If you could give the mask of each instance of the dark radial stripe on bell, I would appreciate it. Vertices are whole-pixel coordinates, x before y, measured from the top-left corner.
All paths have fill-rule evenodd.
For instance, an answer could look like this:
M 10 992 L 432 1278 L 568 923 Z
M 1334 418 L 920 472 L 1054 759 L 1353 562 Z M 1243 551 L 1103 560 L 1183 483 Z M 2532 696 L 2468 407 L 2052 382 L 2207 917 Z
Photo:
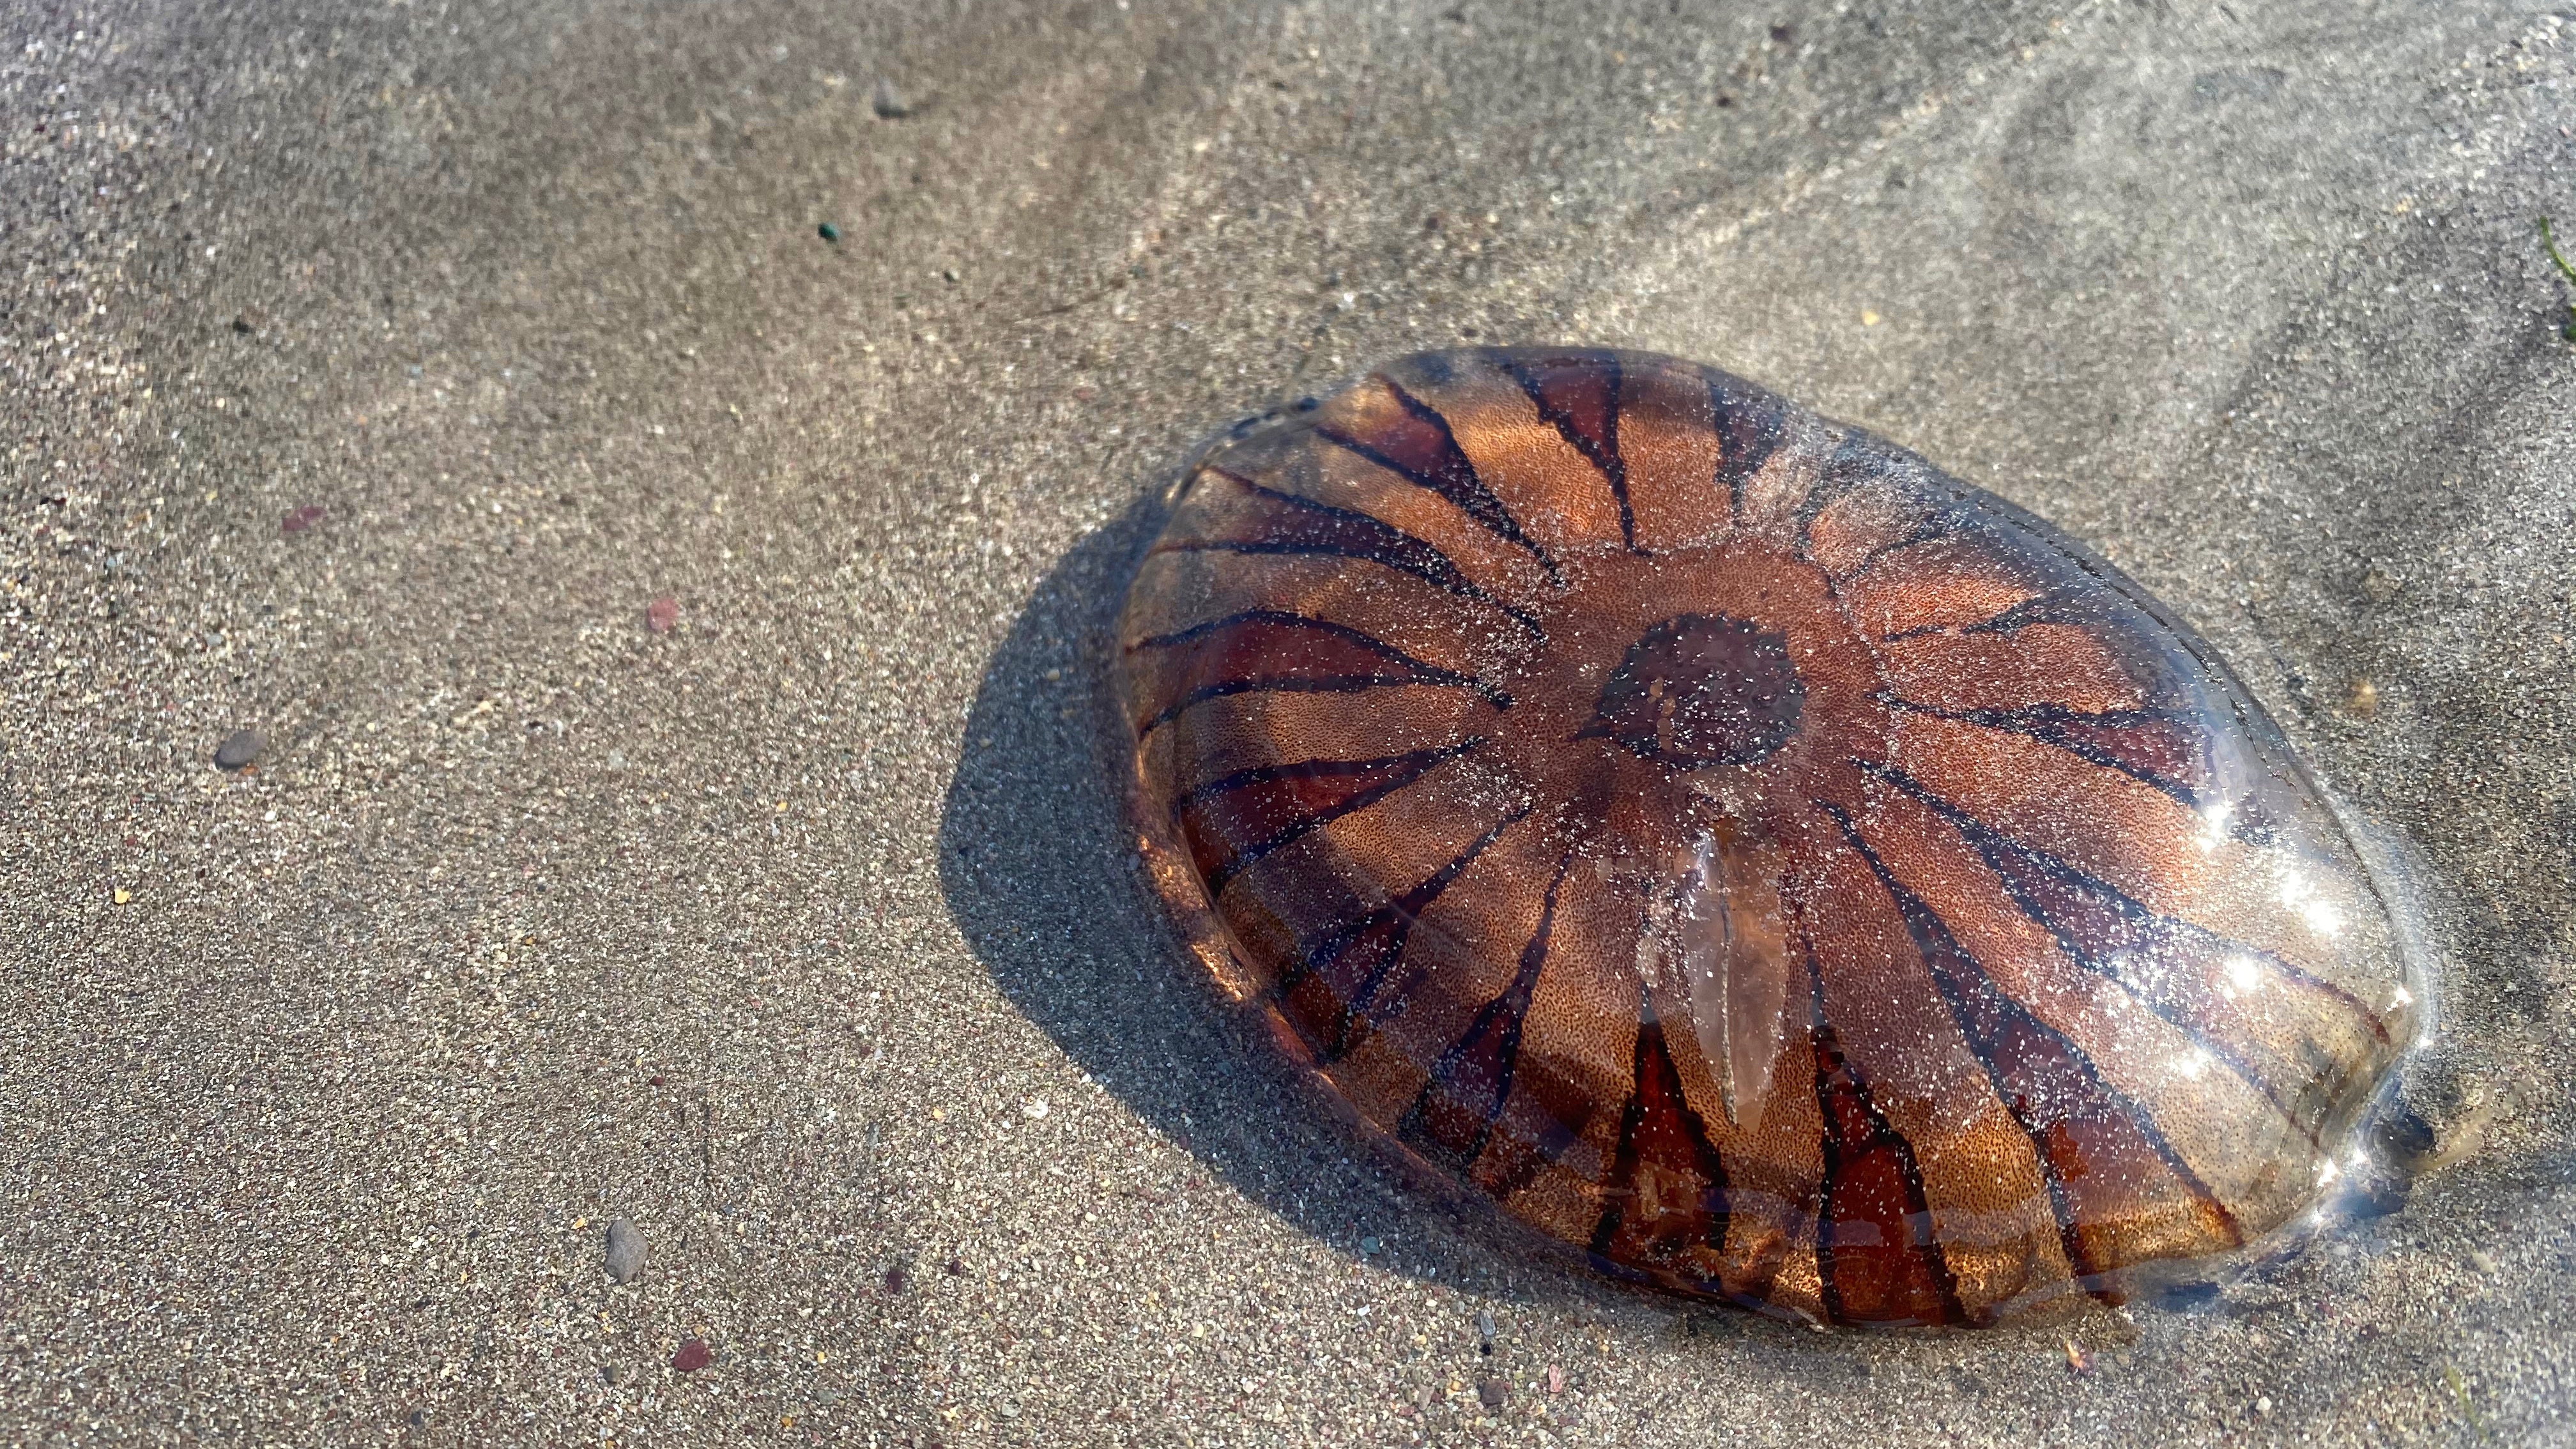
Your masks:
M 1525 1017 L 1540 973 L 1546 961 L 1561 887 L 1575 855 L 1571 844 L 1565 850 L 1547 888 L 1538 924 L 1522 953 L 1514 976 L 1503 992 L 1479 1010 L 1467 1031 L 1435 1062 L 1428 1081 L 1399 1123 L 1398 1136 L 1427 1156 L 1463 1174 L 1480 1158 L 1511 1090 Z
M 1857 432 L 1847 435 L 1827 459 L 1796 511 L 1796 535 L 1800 556 L 1812 562 L 1812 528 L 1817 518 L 1832 504 L 1879 480 L 1887 466 L 1882 445 Z
M 1365 514 L 1282 492 L 1210 465 L 1201 470 L 1235 483 L 1263 502 L 1265 509 L 1240 536 L 1181 540 L 1156 544 L 1152 553 L 1219 551 L 1258 555 L 1325 555 L 1375 563 L 1421 578 L 1448 592 L 1487 605 L 1511 617 L 1534 637 L 1544 637 L 1542 629 L 1528 612 L 1496 598 L 1466 577 L 1449 558 L 1432 544 Z
M 1722 1253 L 1730 1222 L 1727 1173 L 1702 1119 L 1690 1105 L 1651 1001 L 1641 991 L 1640 1024 L 1634 1055 L 1632 1091 L 1624 1110 L 1612 1166 L 1602 1185 L 1608 1203 L 1590 1239 L 1591 1252 L 1614 1261 L 1654 1263 L 1674 1260 L 1697 1248 Z
M 1195 706 L 1216 699 L 1251 693 L 1359 693 L 1381 688 L 1463 682 L 1454 680 L 1432 680 L 1409 674 L 1302 676 L 1279 676 L 1221 681 L 1195 688 L 1136 724 L 1136 733 L 1140 739 Z
M 1731 517 L 1741 522 L 1744 509 L 1744 486 L 1780 446 L 1786 430 L 1787 411 L 1782 399 L 1713 368 L 1703 370 L 1713 411 L 1713 426 L 1720 443 L 1720 456 L 1712 483 L 1728 492 Z
M 1911 777 L 1889 767 L 1870 766 L 1866 772 L 1904 789 L 1963 833 L 2023 915 L 2043 926 L 2078 965 L 2113 983 L 2268 1100 L 2313 1144 L 2318 1136 L 2320 1110 L 2302 1114 L 2242 1051 L 2216 1033 L 2224 1024 L 2186 991 L 2161 990 L 2128 963 L 2139 958 L 2161 963 L 2180 923 L 2162 918 L 2057 860 L 2005 837 L 1941 799 Z M 2113 897 L 2138 913 L 2130 918 L 2111 902 Z M 2341 1073 L 2325 1084 L 2339 1090 Z
M 2046 927 L 2077 962 L 2112 979 L 2235 1069 L 2235 1054 L 2188 1019 L 2178 1019 L 2117 965 L 2125 958 L 2152 957 L 2167 948 L 2211 954 L 2242 954 L 2259 962 L 2267 972 L 2344 1006 L 2384 1045 L 2391 1039 L 2385 1022 L 2359 998 L 2268 951 L 2228 940 L 2200 926 L 2161 914 L 2113 886 L 2048 853 L 2009 838 L 1902 771 L 1884 765 L 1864 765 L 1864 771 L 1902 789 L 1961 831 L 2026 914 Z M 2239 1075 L 2270 1096 L 2274 1090 L 2255 1074 L 2239 1069 Z
M 1947 509 L 1934 512 L 1919 520 L 1904 535 L 1872 547 L 1845 573 L 1838 577 L 1830 577 L 1831 586 L 1837 593 L 1858 583 L 1884 560 L 1908 548 L 1954 536 L 1957 531 L 1957 518 L 1953 511 Z M 1887 637 L 1891 639 L 1938 631 L 1945 626 L 1930 626 L 1921 630 L 1911 630 Z
M 1430 875 L 1378 909 L 1301 944 L 1298 954 L 1287 966 L 1275 990 L 1287 1014 L 1304 1030 L 1325 1065 L 1338 1060 L 1356 1044 L 1358 1025 L 1367 1019 L 1387 976 L 1401 960 L 1419 918 L 1479 856 L 1515 824 L 1528 817 L 1533 807 L 1525 803 L 1512 811 Z
M 1537 541 L 1528 536 L 1482 479 L 1458 445 L 1446 416 L 1381 374 L 1371 379 L 1383 385 L 1401 408 L 1403 420 L 1378 428 L 1364 439 L 1321 424 L 1315 430 L 1318 437 L 1450 501 L 1485 528 L 1532 555 L 1554 580 L 1559 578 L 1557 564 Z
M 1475 749 L 1484 742 L 1481 736 L 1452 745 L 1367 760 L 1319 760 L 1249 768 L 1193 788 L 1172 803 L 1172 817 L 1212 897 L 1241 870 L 1317 828 L 1371 804 L 1416 781 L 1435 766 Z
M 1909 712 L 1983 727 L 2038 741 L 2097 766 L 2110 769 L 2149 786 L 2198 812 L 2210 804 L 2211 773 L 2206 760 L 2205 743 L 2190 730 L 2188 719 L 2166 710 L 2129 710 L 2087 714 L 2047 703 L 2011 709 L 1951 709 L 1925 704 L 1882 689 L 1873 696 L 1881 703 Z
M 2071 585 L 2051 589 L 2015 604 L 1985 620 L 1959 627 L 1962 633 L 2012 633 L 2035 624 L 2052 623 L 2094 627 L 2103 623 L 2106 607 L 2097 586 Z
M 1828 1315 L 1836 1321 L 1898 1325 L 1952 1323 L 1967 1317 L 1934 1228 L 1923 1178 L 1911 1144 L 1874 1102 L 1865 1081 L 1846 1056 L 1824 1009 L 1820 974 L 1811 945 L 1806 949 L 1810 990 L 1810 1039 L 1822 1125 L 1817 1244 L 1822 1294 Z
M 1585 351 L 1537 359 L 1506 357 L 1502 366 L 1534 404 L 1539 415 L 1602 473 L 1618 506 L 1624 546 L 1635 551 L 1635 523 L 1624 462 L 1618 445 L 1619 396 L 1623 381 L 1622 367 L 1615 353 Z
M 1834 821 L 1896 905 L 1914 946 L 1968 1047 L 1984 1067 L 1995 1092 L 2030 1140 L 2047 1181 L 2067 1258 L 2080 1279 L 2100 1275 L 2120 1260 L 2116 1249 L 2095 1240 L 2117 1229 L 2123 1193 L 2146 1186 L 2145 1173 L 2166 1173 L 2190 1198 L 2202 1232 L 2232 1247 L 2244 1241 L 2233 1217 L 2174 1151 L 2144 1110 L 2104 1082 L 2090 1060 L 2067 1039 L 2004 993 L 1927 904 L 1900 884 L 1842 809 L 1828 801 L 1814 801 L 1814 807 Z
M 1126 652 L 1153 649 L 1173 651 L 1168 664 L 1154 677 L 1179 681 L 1204 680 L 1139 719 L 1135 732 L 1141 737 L 1194 705 L 1211 699 L 1249 692 L 1350 692 L 1395 685 L 1455 686 L 1471 690 L 1500 707 L 1508 707 L 1510 697 L 1480 680 L 1421 660 L 1350 626 L 1279 610 L 1253 609 L 1128 644 Z M 1232 674 L 1247 661 L 1260 672 Z

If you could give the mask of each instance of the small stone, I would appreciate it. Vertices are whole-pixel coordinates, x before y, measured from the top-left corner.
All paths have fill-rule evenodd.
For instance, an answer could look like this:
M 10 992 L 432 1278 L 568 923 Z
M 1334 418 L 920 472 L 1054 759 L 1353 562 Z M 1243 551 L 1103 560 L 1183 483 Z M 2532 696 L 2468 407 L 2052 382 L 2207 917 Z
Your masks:
M 1490 1312 L 1480 1310 L 1475 1316 L 1474 1322 L 1481 1338 L 1489 1341 L 1496 1337 L 1497 1325 Z
M 1363 1237 L 1359 1245 L 1362 1254 L 1372 1256 L 1383 1252 L 1383 1243 L 1378 1237 Z
M 1051 1107 L 1044 1098 L 1030 1098 L 1023 1102 L 1022 1109 L 1025 1115 L 1032 1120 L 1045 1118 L 1049 1113 Z
M 1562 1394 L 1566 1384 L 1566 1378 L 1561 1365 L 1552 1363 L 1547 1366 L 1545 1373 L 1546 1391 L 1552 1395 Z
M 618 1383 L 623 1376 L 621 1369 L 615 1364 L 602 1365 L 600 1371 L 603 1382 L 612 1386 Z
M 2343 701 L 2344 711 L 2357 718 L 2366 719 L 2374 717 L 2378 707 L 2378 691 L 2374 681 L 2367 676 L 2356 676 L 2348 684 Z
M 308 530 L 324 519 L 325 511 L 320 505 L 308 504 L 298 507 L 284 515 L 281 520 L 281 535 L 292 536 Z
M 1786 46 L 1794 43 L 1796 36 L 1796 27 L 1792 24 L 1773 24 L 1769 29 L 1770 39 L 1776 44 Z
M 901 1264 L 886 1268 L 883 1277 L 886 1292 L 890 1295 L 899 1295 L 905 1292 L 909 1285 L 909 1272 Z
M 683 1342 L 673 1356 L 670 1367 L 681 1373 L 691 1373 L 707 1367 L 712 1361 L 712 1352 L 702 1339 L 692 1337 Z
M 252 308 L 244 310 L 236 315 L 231 324 L 234 331 L 245 335 L 254 334 L 266 323 L 265 315 L 258 309 Z
M 2373 1121 L 2370 1138 L 2374 1152 L 2391 1159 L 2400 1169 L 2415 1170 L 2437 1155 L 2437 1138 L 2431 1126 L 2401 1104 L 2392 1103 Z
M 2481 1274 L 2493 1274 L 2498 1268 L 2497 1260 L 2491 1255 L 2483 1250 L 2472 1250 L 2467 1256 L 2472 1267 Z
M 1485 1408 L 1492 1411 L 1500 1411 L 1506 1403 L 1507 1387 L 1501 1379 L 1488 1377 L 1480 1380 L 1477 1385 L 1478 1399 Z
M 817 232 L 819 237 L 828 243 L 838 243 L 842 236 L 840 229 L 831 222 L 823 222 L 818 225 Z
M 886 119 L 898 119 L 911 115 L 913 108 L 904 95 L 889 78 L 880 78 L 875 84 L 871 98 L 871 108 L 878 117 Z
M 213 762 L 217 768 L 227 771 L 236 771 L 250 766 L 265 752 L 268 743 L 265 737 L 255 730 L 243 729 L 230 735 L 218 745 L 213 756 Z
M 606 1233 L 605 1268 L 612 1280 L 621 1284 L 631 1281 L 644 1267 L 648 1249 L 646 1238 L 628 1218 L 619 1216 L 609 1224 Z
M 1859 316 L 1864 327 L 1875 327 L 1882 320 L 1880 314 L 1874 310 L 1863 309 Z
M 679 616 L 679 605 L 674 597 L 666 595 L 655 599 L 649 604 L 645 614 L 645 621 L 649 631 L 656 634 L 668 633 L 675 627 Z

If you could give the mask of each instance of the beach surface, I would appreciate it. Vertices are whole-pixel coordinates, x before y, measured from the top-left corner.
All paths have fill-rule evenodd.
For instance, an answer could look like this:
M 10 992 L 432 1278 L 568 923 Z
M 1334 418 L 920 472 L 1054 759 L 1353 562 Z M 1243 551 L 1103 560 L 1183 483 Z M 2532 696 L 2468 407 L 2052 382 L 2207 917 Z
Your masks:
M 2576 343 L 2535 220 L 2576 215 L 2576 16 L 2503 0 L 2099 3 L 811 3 L 0 3 L 0 1441 L 23 1444 L 1766 1445 L 2526 1444 L 2576 1440 L 2576 617 Z M 2063 527 L 2133 575 L 2215 642 L 2343 801 L 2411 865 L 2437 1028 L 2402 1089 L 2438 1144 L 2411 1190 L 2205 1298 L 1973 1334 L 1828 1334 L 1625 1289 L 1527 1254 L 1358 1149 L 1214 1000 L 1140 885 L 1104 735 L 1105 635 L 1159 495 L 1193 445 L 1237 419 L 1412 350 L 1526 340 L 1642 347 L 1709 361 L 1896 440 Z

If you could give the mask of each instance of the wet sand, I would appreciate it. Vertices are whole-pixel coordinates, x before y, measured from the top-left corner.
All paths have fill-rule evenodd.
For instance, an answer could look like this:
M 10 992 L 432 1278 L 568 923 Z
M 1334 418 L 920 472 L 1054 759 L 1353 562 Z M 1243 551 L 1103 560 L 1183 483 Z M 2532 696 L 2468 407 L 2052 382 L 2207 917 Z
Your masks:
M 2576 819 L 2568 596 L 2576 568 L 2576 348 L 2533 218 L 2576 215 L 2576 24 L 2512 4 L 1632 5 L 509 6 L 13 6 L 0 65 L 0 374 L 0 1437 L 13 1442 L 1136 1444 L 2534 1443 L 2570 1436 L 2576 1164 L 2570 1153 Z M 2405 1084 L 2448 1159 L 2406 1198 L 2204 1301 L 1973 1335 L 1825 1335 L 1629 1291 L 1522 1256 L 1353 1147 L 1192 977 L 1135 877 L 1103 751 L 1102 639 L 1158 490 L 1193 443 L 1241 415 L 1422 347 L 1552 339 L 1696 356 L 1880 432 L 2061 525 L 2132 573 L 2215 641 L 2345 801 L 2420 857 L 2440 1032 Z M 606 1225 L 627 1216 L 649 1247 L 627 1283 L 604 1269 Z M 249 769 L 212 764 L 241 729 L 264 737 Z

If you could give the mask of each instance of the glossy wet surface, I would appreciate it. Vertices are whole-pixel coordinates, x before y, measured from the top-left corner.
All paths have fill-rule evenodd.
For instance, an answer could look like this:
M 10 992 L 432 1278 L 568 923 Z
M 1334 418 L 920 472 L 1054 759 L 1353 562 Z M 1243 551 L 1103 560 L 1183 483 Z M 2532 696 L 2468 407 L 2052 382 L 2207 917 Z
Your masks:
M 2548 1443 L 2576 1403 L 2576 1097 L 2564 599 L 2576 585 L 2576 386 L 2532 216 L 2564 213 L 2570 50 L 2529 3 L 1779 4 L 1672 26 L 1670 4 L 641 4 L 18 5 L 4 57 L 0 543 L 0 1439 L 38 1443 L 1026 1444 L 2012 1445 Z M 2441 1033 L 2406 1075 L 2445 1162 L 2376 1215 L 2198 1302 L 1973 1333 L 1820 1333 L 1512 1257 L 1372 1161 L 1233 1032 L 1160 927 L 1119 822 L 1107 640 L 1178 459 L 1252 405 L 1327 390 L 1372 360 L 1502 339 L 1589 339 L 1704 359 L 1907 444 L 2065 527 L 2183 611 L 2341 794 L 2424 849 L 2439 884 Z M 601 1224 L 625 1215 L 651 1243 L 632 1283 L 609 1280 Z M 269 745 L 237 774 L 210 757 L 244 728 Z M 876 114 L 882 72 L 911 114 Z
M 1234 961 L 1219 978 L 1277 1014 L 1308 1060 L 1379 1132 L 1612 1271 L 1817 1322 L 1988 1323 L 2087 1292 L 2119 1302 L 2127 1268 L 2232 1253 L 2333 1188 L 2349 1138 L 2419 1021 L 2400 925 L 2328 806 L 2243 689 L 2130 582 L 2047 526 L 1895 448 L 1715 370 L 1653 354 L 1479 348 L 1403 359 L 1197 464 L 1135 576 L 1118 660 L 1147 831 L 1185 865 L 1165 872 L 1187 929 L 1213 906 Z

